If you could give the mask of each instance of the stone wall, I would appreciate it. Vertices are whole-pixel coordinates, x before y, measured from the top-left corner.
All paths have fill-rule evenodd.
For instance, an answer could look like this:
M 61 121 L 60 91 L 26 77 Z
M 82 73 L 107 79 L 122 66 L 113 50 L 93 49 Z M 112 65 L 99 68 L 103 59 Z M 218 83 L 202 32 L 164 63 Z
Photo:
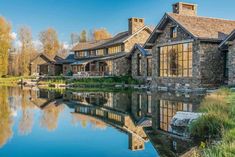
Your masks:
M 228 69 L 229 67 L 228 76 L 228 85 L 235 85 L 235 43 L 233 43 L 233 45 L 229 48 L 228 57 Z
M 224 76 L 224 72 L 225 66 L 224 68 L 225 62 L 225 56 L 223 52 L 218 49 L 218 43 L 205 43 L 201 42 L 200 45 L 200 63 L 201 79 L 202 81 L 201 82 L 203 86 L 213 87 L 214 86 L 223 84 L 225 79 Z
M 73 71 L 72 70 L 72 66 L 69 64 L 63 64 L 63 68 L 62 66 L 63 71 L 63 75 L 65 75 L 65 76 L 69 74 L 69 72 Z
M 138 55 L 142 53 L 137 49 L 136 48 L 135 53 L 134 51 L 131 57 L 131 73 L 133 78 L 137 80 L 147 82 L 148 78 L 151 78 L 151 76 L 146 76 L 148 75 L 147 72 L 148 72 L 147 69 L 148 68 L 147 65 L 147 58 L 153 58 L 150 56 L 148 57 L 142 56 L 141 61 L 141 76 L 138 75 L 138 67 L 137 62 L 138 64 L 137 58 L 138 60 Z
M 35 60 L 30 63 L 30 74 L 33 75 L 39 75 L 38 66 L 43 65 L 48 65 L 49 67 L 48 75 L 52 76 L 55 75 L 55 65 L 50 63 L 49 63 L 39 56 L 35 59 Z
M 113 65 L 111 66 L 113 67 L 112 70 L 112 74 L 115 76 L 122 76 L 129 75 L 131 70 L 131 61 L 126 57 L 120 57 L 122 58 L 114 59 L 112 62 Z

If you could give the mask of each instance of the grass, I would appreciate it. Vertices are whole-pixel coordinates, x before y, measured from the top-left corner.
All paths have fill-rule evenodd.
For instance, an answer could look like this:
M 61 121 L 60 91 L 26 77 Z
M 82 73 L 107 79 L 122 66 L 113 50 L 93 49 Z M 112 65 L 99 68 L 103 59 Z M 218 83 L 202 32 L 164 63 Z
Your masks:
M 142 83 L 134 79 L 130 76 L 121 76 L 119 77 L 111 77 L 95 78 L 86 78 L 78 79 L 66 82 L 68 83 L 72 83 L 76 85 L 77 83 L 77 85 L 84 84 L 101 84 L 99 85 L 104 84 L 138 84 Z
M 200 108 L 200 112 L 206 113 L 191 124 L 189 129 L 191 134 L 196 138 L 206 143 L 206 147 L 201 150 L 200 156 L 207 157 L 230 157 L 235 156 L 235 93 L 226 88 L 222 88 L 216 92 L 207 96 L 203 102 Z
M 18 83 L 19 79 L 20 81 L 23 77 L 23 79 L 29 79 L 33 77 L 25 77 L 21 76 L 17 77 L 13 76 L 15 77 L 9 76 L 5 77 L 0 77 L 0 85 L 7 85 L 5 86 L 12 85 L 10 86 L 15 85 Z

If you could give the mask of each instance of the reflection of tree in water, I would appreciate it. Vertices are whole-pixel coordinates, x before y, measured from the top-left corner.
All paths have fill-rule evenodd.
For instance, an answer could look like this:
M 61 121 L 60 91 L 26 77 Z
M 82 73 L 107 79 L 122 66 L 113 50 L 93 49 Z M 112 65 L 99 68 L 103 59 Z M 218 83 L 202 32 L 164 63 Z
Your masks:
M 30 91 L 26 90 L 23 90 L 22 93 L 21 107 L 22 109 L 22 116 L 20 120 L 18 130 L 19 128 L 19 133 L 22 135 L 26 135 L 30 133 L 31 133 L 34 121 L 34 114 L 32 109 L 36 107 L 32 104 L 31 103 L 29 99 Z
M 56 106 L 56 104 L 49 104 L 44 110 L 43 108 L 43 113 L 41 119 L 41 125 L 43 128 L 47 128 L 49 130 L 47 131 L 52 131 L 56 129 L 58 125 L 58 121 L 60 112 L 62 112 L 64 110 L 64 106 L 62 105 Z
M 1 87 L 0 92 L 0 147 L 2 147 L 12 135 L 12 129 L 13 121 L 11 115 L 11 110 L 8 101 L 7 92 L 7 88 L 5 87 Z
M 106 129 L 106 127 L 107 127 L 105 123 L 93 117 L 89 116 L 76 113 L 73 113 L 72 118 L 72 124 L 75 125 L 79 122 L 80 122 L 81 126 L 84 128 L 86 128 L 88 123 L 92 123 L 91 124 L 93 128 Z

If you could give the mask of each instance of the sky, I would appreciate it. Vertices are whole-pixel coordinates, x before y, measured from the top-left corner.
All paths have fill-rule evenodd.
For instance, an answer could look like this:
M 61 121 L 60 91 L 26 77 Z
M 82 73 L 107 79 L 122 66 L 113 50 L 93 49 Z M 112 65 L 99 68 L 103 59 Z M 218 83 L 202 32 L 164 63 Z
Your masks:
M 11 23 L 13 31 L 17 33 L 17 30 L 22 26 L 27 26 L 31 28 L 34 40 L 37 40 L 39 32 L 40 32 L 50 27 L 54 28 L 58 33 L 60 41 L 68 43 L 70 42 L 70 33 L 75 32 L 80 33 L 84 28 L 88 31 L 99 28 L 105 28 L 113 35 L 114 35 L 122 31 L 126 31 L 128 26 L 127 19 L 131 17 L 138 17 L 145 18 L 146 25 L 156 26 L 166 11 L 167 12 L 172 12 L 172 4 L 178 2 L 179 0 L 0 0 L 0 16 L 4 16 Z M 235 20 L 235 14 L 230 14 L 234 12 L 235 0 L 180 0 L 185 2 L 198 3 L 198 15 L 203 16 L 215 17 Z

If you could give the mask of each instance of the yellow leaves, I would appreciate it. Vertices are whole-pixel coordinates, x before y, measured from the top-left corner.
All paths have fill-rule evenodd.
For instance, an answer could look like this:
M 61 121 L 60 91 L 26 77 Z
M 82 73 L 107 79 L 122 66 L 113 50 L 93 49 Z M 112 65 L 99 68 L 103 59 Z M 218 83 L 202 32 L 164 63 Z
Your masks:
M 48 56 L 52 56 L 56 54 L 60 48 L 59 40 L 58 39 L 57 32 L 52 28 L 48 28 L 48 29 L 40 33 L 39 37 L 41 42 L 43 46 L 43 49 L 44 53 L 48 55 Z
M 93 35 L 94 40 L 98 41 L 99 40 L 107 39 L 112 37 L 110 33 L 104 28 L 100 28 L 102 29 L 98 29 L 94 30 Z
M 0 17 L 0 63 L 3 63 L 1 64 L 0 65 L 0 76 L 5 75 L 7 74 L 8 60 L 8 52 L 11 46 L 11 41 L 12 39 L 10 34 L 11 32 L 11 27 L 9 23 L 2 17 Z

